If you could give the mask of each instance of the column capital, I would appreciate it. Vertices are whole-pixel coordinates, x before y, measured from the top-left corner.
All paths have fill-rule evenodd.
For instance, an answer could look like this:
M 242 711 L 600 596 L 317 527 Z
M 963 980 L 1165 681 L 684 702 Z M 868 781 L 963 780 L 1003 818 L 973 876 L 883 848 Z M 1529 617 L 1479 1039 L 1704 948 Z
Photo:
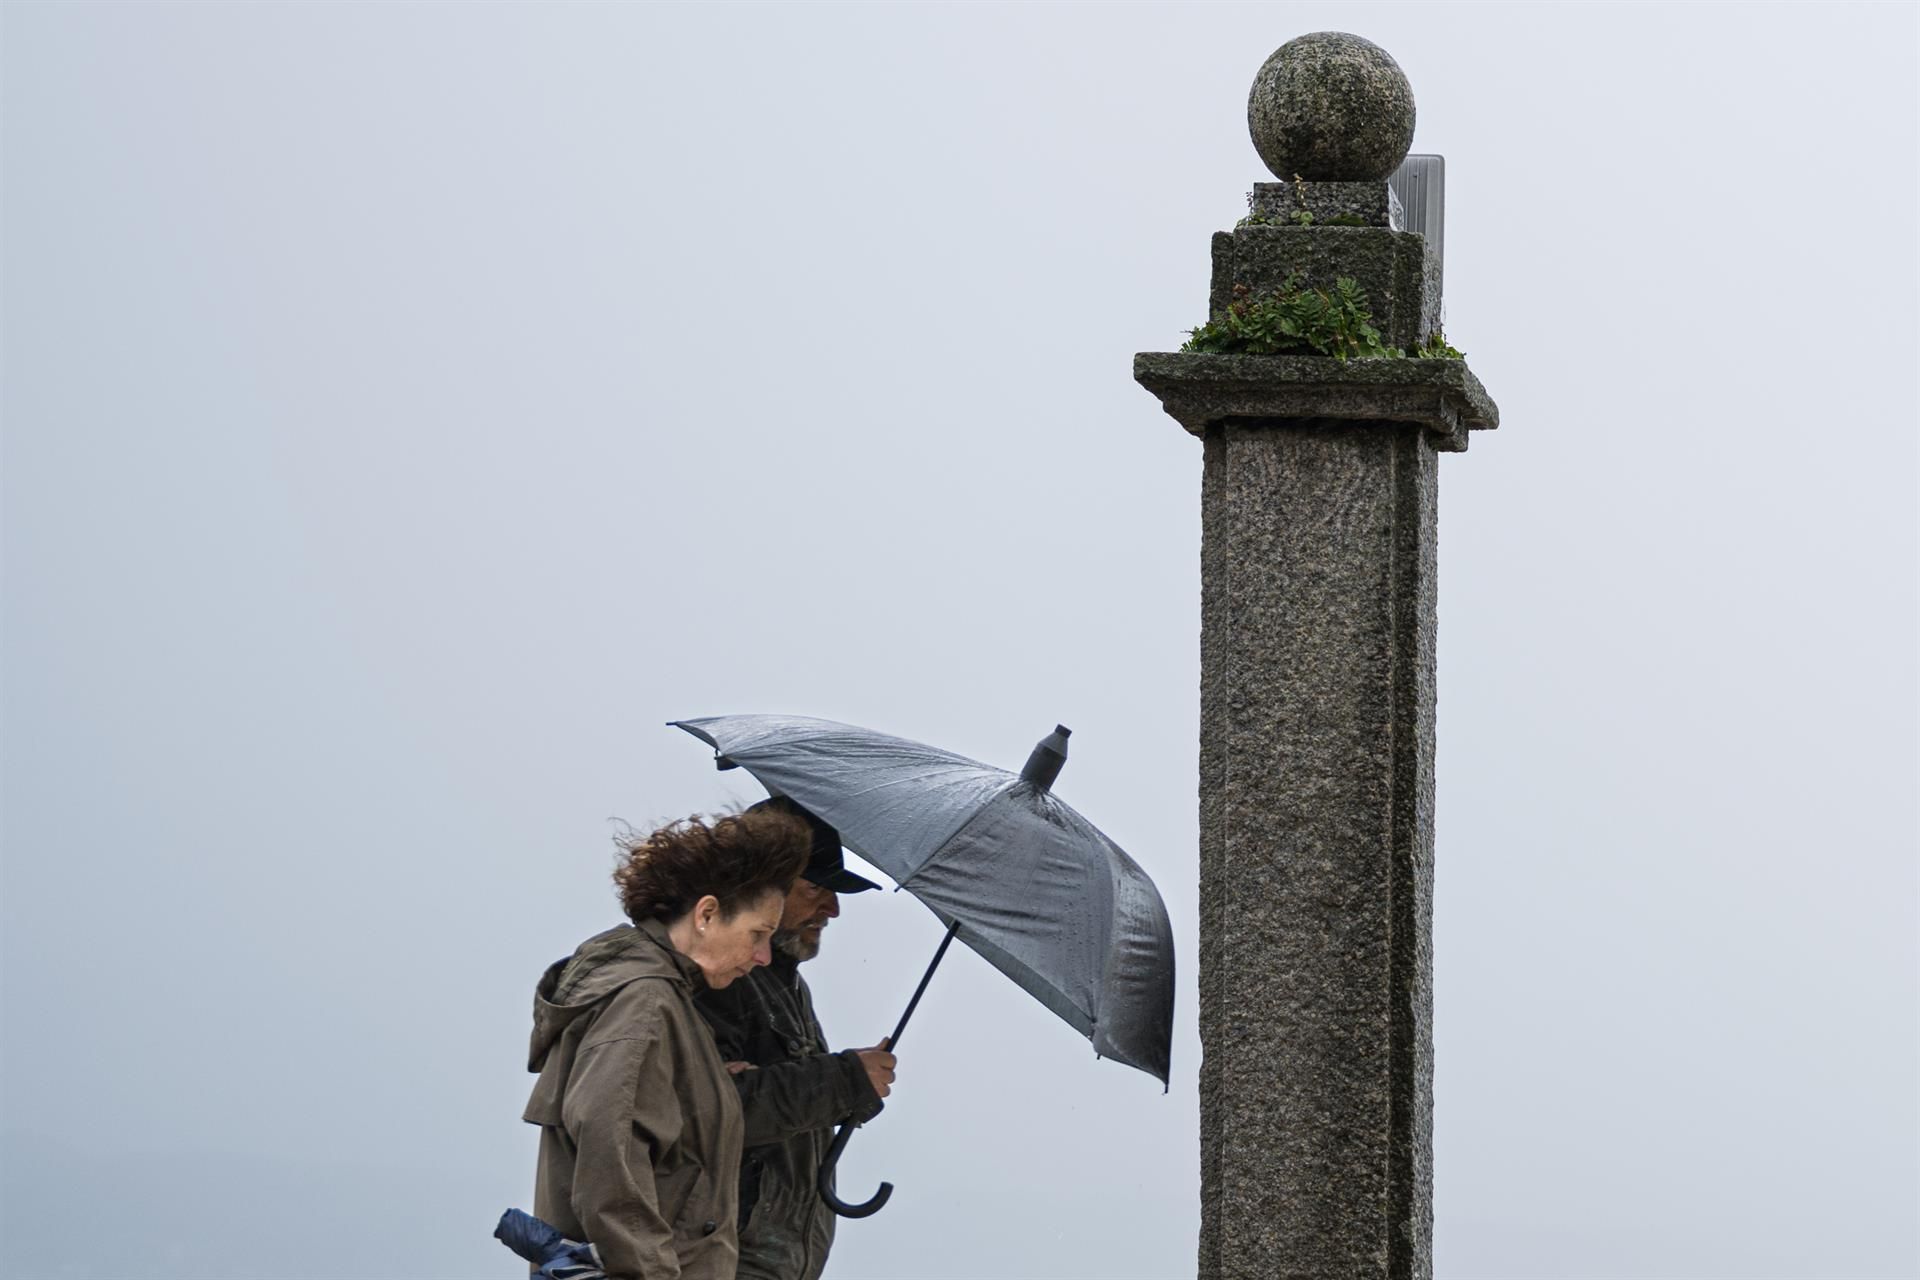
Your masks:
M 1357 359 L 1342 361 L 1321 357 L 1179 353 L 1139 353 L 1134 358 L 1134 379 L 1160 399 L 1166 411 L 1191 433 L 1204 438 L 1208 428 L 1232 419 L 1301 422 L 1334 420 L 1413 424 L 1425 428 L 1436 451 L 1466 451 L 1470 431 L 1498 427 L 1498 408 L 1464 361 L 1449 359 Z

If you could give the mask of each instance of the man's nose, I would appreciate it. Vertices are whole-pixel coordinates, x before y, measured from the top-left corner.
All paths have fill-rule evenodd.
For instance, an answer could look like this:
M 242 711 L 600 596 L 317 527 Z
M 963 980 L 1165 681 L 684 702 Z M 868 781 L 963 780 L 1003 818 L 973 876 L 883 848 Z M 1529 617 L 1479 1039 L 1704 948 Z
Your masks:
M 827 890 L 822 905 L 823 911 L 828 918 L 836 918 L 840 913 L 840 909 L 837 894 L 833 891 Z

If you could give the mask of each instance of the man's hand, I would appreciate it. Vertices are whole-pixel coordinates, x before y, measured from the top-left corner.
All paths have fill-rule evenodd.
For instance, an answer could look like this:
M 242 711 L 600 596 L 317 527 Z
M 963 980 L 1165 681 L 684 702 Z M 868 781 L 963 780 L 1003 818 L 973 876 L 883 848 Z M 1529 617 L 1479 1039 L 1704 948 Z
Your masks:
M 883 1039 L 878 1045 L 871 1048 L 855 1050 L 876 1094 L 883 1099 L 888 1097 L 896 1074 L 897 1058 L 888 1048 L 889 1039 Z
M 730 1075 L 737 1076 L 749 1071 L 758 1069 L 756 1065 L 743 1060 L 725 1061 L 725 1068 Z

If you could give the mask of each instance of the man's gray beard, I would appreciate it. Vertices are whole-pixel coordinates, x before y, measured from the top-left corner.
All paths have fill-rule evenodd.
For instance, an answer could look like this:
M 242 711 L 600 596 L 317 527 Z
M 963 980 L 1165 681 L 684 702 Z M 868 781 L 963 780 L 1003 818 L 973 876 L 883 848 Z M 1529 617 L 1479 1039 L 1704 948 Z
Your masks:
M 816 957 L 820 948 L 820 941 L 818 937 L 809 940 L 799 931 L 783 931 L 775 932 L 771 945 L 773 949 L 797 964 L 808 961 Z

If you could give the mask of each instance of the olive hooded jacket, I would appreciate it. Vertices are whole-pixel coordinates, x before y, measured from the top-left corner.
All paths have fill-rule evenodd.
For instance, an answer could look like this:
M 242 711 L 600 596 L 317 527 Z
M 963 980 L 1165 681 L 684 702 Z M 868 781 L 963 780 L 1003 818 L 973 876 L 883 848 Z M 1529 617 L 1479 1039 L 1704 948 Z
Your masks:
M 744 1128 L 735 1085 L 692 999 L 707 987 L 698 966 L 671 947 L 663 923 L 614 928 L 583 943 L 573 956 L 550 967 L 537 986 L 529 1069 L 540 1074 L 522 1118 L 542 1128 L 534 1213 L 572 1238 L 593 1243 L 611 1280 L 733 1280 L 737 1258 L 737 1187 Z

